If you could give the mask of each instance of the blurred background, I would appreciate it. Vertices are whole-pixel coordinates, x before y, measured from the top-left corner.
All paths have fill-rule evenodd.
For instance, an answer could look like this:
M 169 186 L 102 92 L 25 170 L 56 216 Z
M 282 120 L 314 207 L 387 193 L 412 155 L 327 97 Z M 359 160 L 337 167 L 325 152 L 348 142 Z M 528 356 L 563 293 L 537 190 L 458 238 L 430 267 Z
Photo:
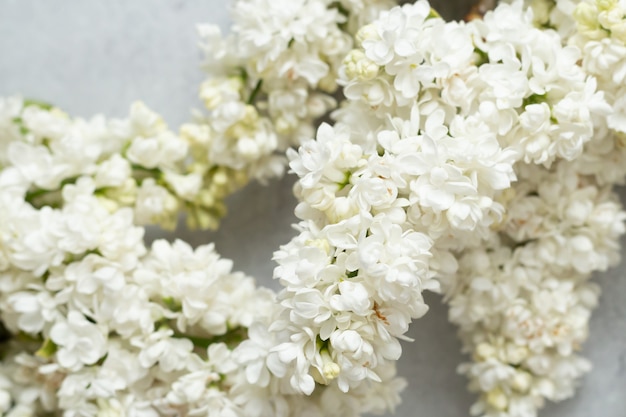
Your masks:
M 218 23 L 226 32 L 229 26 L 228 2 L 224 0 L 115 0 L 101 1 L 57 0 L 0 0 L 0 95 L 19 95 L 52 103 L 74 115 L 88 117 L 100 112 L 109 117 L 125 117 L 132 102 L 139 99 L 163 116 L 173 130 L 190 118 L 192 109 L 202 107 L 196 92 L 203 76 L 200 69 L 201 57 L 194 25 L 204 22 Z M 180 230 L 173 234 L 151 229 L 148 237 L 182 238 L 196 245 L 212 242 L 223 256 L 234 260 L 235 268 L 256 277 L 261 285 L 277 287 L 271 279 L 273 267 L 272 252 L 296 234 L 291 227 L 295 202 L 290 190 L 295 178 L 288 176 L 265 187 L 252 184 L 229 199 L 229 214 L 218 231 L 210 233 Z M 395 416 L 404 417 L 449 417 L 466 416 L 475 396 L 466 392 L 466 379 L 456 373 L 457 364 L 467 359 L 461 354 L 454 327 L 447 322 L 447 312 L 438 295 L 426 294 L 426 300 L 432 308 L 427 315 L 413 324 L 409 334 L 416 341 L 405 344 L 398 372 L 410 382 Z M 604 290 L 601 302 L 592 319 L 590 336 L 583 353 L 594 363 L 594 369 L 583 381 L 576 398 L 557 404 L 550 404 L 540 415 L 544 417 L 624 417 L 626 412 L 626 280 L 626 263 L 595 278 Z M 470 1 L 444 2 L 440 0 L 432 4 L 447 18 L 464 16 Z M 626 200 L 626 190 L 621 189 L 622 200 Z

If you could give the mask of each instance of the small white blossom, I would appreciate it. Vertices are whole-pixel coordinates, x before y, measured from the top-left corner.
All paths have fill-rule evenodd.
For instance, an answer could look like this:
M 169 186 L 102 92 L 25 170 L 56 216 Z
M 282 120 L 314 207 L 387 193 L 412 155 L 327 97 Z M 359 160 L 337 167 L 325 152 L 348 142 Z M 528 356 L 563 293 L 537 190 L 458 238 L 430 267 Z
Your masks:
M 90 322 L 81 313 L 74 311 L 70 311 L 67 317 L 67 321 L 61 321 L 56 323 L 50 330 L 50 338 L 59 348 L 56 354 L 59 365 L 70 370 L 76 370 L 85 365 L 91 365 L 95 363 L 106 354 L 106 338 L 103 330 L 96 325 Z

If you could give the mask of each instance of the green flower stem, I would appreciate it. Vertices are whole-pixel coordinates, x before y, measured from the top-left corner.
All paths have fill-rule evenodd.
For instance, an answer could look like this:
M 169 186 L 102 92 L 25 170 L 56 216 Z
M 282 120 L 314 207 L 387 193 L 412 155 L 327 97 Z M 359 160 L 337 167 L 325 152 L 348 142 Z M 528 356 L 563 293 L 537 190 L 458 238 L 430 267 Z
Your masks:
M 49 195 L 51 194 L 60 192 L 65 185 L 72 184 L 76 183 L 79 177 L 71 177 L 61 181 L 61 182 L 58 188 L 52 189 L 35 189 L 26 193 L 25 197 L 25 201 L 36 207 L 38 207 L 35 200 L 43 196 Z
M 227 330 L 226 334 L 209 337 L 194 336 L 175 331 L 173 337 L 178 338 L 184 338 L 190 340 L 194 345 L 197 348 L 205 350 L 211 345 L 217 343 L 224 343 L 231 349 L 235 347 L 244 340 L 247 340 L 247 329 L 239 326 Z
M 257 83 L 252 92 L 247 102 L 247 104 L 251 105 L 254 104 L 255 101 L 257 96 L 261 89 L 263 82 L 263 81 L 261 78 Z

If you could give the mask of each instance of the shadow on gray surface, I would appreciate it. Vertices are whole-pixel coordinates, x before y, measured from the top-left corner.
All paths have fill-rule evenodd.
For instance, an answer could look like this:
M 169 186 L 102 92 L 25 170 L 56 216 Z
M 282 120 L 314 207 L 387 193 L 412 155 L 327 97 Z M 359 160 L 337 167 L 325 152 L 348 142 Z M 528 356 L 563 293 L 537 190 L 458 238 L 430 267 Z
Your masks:
M 173 233 L 154 228 L 149 228 L 146 239 L 150 242 L 159 238 L 171 240 L 177 238 L 185 240 L 194 247 L 213 242 L 219 255 L 234 260 L 234 269 L 255 277 L 260 285 L 278 289 L 278 283 L 272 280 L 272 273 L 274 266 L 272 255 L 280 246 L 287 243 L 296 233 L 292 226 L 297 220 L 293 212 L 297 202 L 291 191 L 295 178 L 290 174 L 281 179 L 272 181 L 266 186 L 255 183 L 250 184 L 243 189 L 229 197 L 227 201 L 228 212 L 217 231 L 202 231 L 188 230 L 184 223 L 184 219 L 180 218 L 178 229 Z

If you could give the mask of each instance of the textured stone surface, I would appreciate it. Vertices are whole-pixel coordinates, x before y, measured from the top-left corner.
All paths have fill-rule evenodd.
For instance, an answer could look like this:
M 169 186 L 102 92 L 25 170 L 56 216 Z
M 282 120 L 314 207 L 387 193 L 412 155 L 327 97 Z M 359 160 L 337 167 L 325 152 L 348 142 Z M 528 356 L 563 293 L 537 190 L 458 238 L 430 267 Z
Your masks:
M 0 95 L 18 94 L 55 103 L 72 114 L 86 116 L 101 112 L 109 116 L 124 116 L 133 100 L 140 99 L 164 116 L 173 128 L 188 119 L 192 108 L 201 106 L 196 97 L 197 87 L 202 78 L 194 24 L 205 20 L 228 27 L 227 10 L 222 0 L 148 0 L 70 1 L 0 0 Z M 456 365 L 463 360 L 453 326 L 447 323 L 446 309 L 437 295 L 427 295 L 431 310 L 426 317 L 413 324 L 409 335 L 416 341 L 404 345 L 405 350 L 399 367 L 401 375 L 410 380 L 403 403 L 396 412 L 396 416 L 453 417 L 465 416 L 474 397 L 465 390 L 466 379 L 456 374 Z M 626 269 L 623 265 L 596 278 L 603 289 L 602 303 L 593 316 L 590 340 L 585 346 L 585 354 L 594 362 L 594 370 L 585 378 L 576 398 L 546 408 L 541 417 L 624 417 L 626 408 L 626 280 L 623 276 Z M 224 256 L 234 259 L 236 268 L 258 277 L 261 284 L 272 285 L 272 252 L 292 236 L 293 208 L 295 203 L 291 194 L 292 177 L 266 186 L 252 185 L 230 199 L 230 214 L 217 233 L 182 232 L 176 235 L 197 244 L 213 241 Z M 151 230 L 150 237 L 174 235 Z M 443 15 L 459 15 L 459 8 Z

